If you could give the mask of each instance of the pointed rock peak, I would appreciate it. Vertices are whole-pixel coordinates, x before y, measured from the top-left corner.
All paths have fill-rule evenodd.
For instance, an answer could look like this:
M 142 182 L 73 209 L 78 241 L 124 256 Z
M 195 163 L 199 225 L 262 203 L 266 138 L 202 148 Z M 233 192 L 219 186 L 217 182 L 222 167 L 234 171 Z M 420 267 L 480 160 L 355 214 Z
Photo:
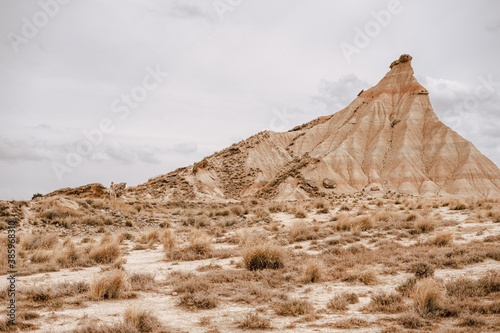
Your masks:
M 392 62 L 390 66 L 391 70 L 394 66 L 401 64 L 406 63 L 411 66 L 411 64 L 412 56 L 408 54 L 402 54 L 399 59 Z

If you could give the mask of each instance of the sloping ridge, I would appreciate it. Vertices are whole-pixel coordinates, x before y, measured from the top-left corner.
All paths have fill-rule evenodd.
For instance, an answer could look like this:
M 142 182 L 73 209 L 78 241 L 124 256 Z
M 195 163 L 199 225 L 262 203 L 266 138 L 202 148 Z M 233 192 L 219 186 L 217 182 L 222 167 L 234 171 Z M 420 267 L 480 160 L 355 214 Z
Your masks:
M 378 84 L 366 91 L 362 91 L 350 105 L 333 115 L 322 117 L 283 133 L 265 131 L 210 156 L 191 166 L 177 170 L 131 189 L 138 194 L 145 194 L 166 199 L 239 199 L 247 197 L 287 200 L 371 191 L 394 192 L 425 196 L 453 195 L 486 197 L 500 196 L 500 170 L 471 143 L 442 123 L 432 109 L 427 90 L 415 79 L 411 65 L 412 56 L 403 55 L 391 64 L 390 70 Z

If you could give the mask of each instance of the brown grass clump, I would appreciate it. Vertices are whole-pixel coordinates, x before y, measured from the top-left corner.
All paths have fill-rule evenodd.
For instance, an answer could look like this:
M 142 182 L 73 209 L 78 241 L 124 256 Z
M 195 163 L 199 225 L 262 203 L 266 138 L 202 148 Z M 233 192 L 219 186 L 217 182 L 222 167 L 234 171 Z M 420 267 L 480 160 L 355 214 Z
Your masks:
M 402 297 L 398 294 L 394 293 L 389 294 L 387 293 L 380 293 L 372 296 L 371 301 L 368 307 L 370 310 L 375 311 L 390 313 L 397 313 L 405 310 L 405 306 L 404 306 Z
M 350 293 L 344 292 L 342 293 L 336 294 L 334 297 L 329 300 L 327 304 L 327 308 L 334 311 L 342 311 L 347 310 L 349 304 L 356 304 L 359 300 L 358 295 L 354 293 Z
M 174 251 L 176 244 L 176 236 L 174 231 L 170 229 L 166 229 L 168 230 L 165 230 L 162 236 L 161 242 L 162 242 L 164 250 L 167 254 L 168 255 Z
M 296 299 L 290 299 L 292 300 L 281 301 L 275 305 L 275 310 L 276 314 L 283 316 L 294 316 L 294 317 L 313 312 L 313 306 L 307 301 Z
M 181 248 L 175 247 L 175 236 L 171 233 L 165 233 L 163 241 L 166 253 L 168 258 L 172 260 L 184 260 L 188 261 L 193 260 L 198 260 L 210 258 L 213 256 L 213 250 L 210 237 L 206 234 L 197 230 L 196 230 L 191 233 L 189 243 L 185 246 Z
M 290 236 L 292 240 L 298 242 L 302 241 L 315 239 L 318 237 L 316 233 L 306 222 L 300 221 L 298 221 L 293 223 L 290 229 Z
M 270 321 L 269 319 L 262 316 L 257 313 L 248 313 L 245 318 L 238 326 L 239 328 L 246 329 L 254 329 L 259 330 L 270 329 L 271 327 Z
M 280 269 L 284 267 L 285 252 L 282 247 L 273 243 L 268 242 L 264 243 L 257 243 L 250 245 L 246 246 L 242 251 L 243 261 L 244 266 L 249 270 L 276 269 Z
M 429 218 L 425 218 L 419 217 L 415 220 L 414 225 L 414 227 L 417 232 L 420 233 L 427 233 L 435 229 L 434 223 L 429 220 Z
M 138 332 L 144 333 L 153 332 L 158 332 L 162 327 L 160 321 L 149 311 L 144 310 L 133 307 L 128 307 L 125 311 L 123 317 L 124 324 L 136 328 Z
M 430 277 L 434 276 L 434 267 L 424 262 L 420 262 L 413 264 L 410 269 L 410 272 L 414 273 L 416 278 L 419 279 Z
M 464 278 L 464 277 L 449 281 L 445 286 L 448 295 L 457 299 L 461 300 L 476 297 L 481 297 L 486 296 L 492 293 L 500 292 L 500 271 L 490 271 L 484 276 L 476 280 L 472 279 Z
M 92 248 L 89 253 L 89 258 L 99 264 L 109 264 L 121 257 L 121 253 L 120 248 L 118 243 L 110 237 L 106 236 L 102 238 L 100 243 Z
M 332 325 L 332 327 L 339 329 L 349 330 L 361 328 L 365 327 L 370 326 L 369 322 L 363 319 L 357 318 L 346 318 L 348 319 L 344 319 L 334 322 Z
M 440 232 L 434 236 L 430 239 L 429 240 L 429 244 L 435 246 L 442 247 L 450 245 L 453 239 L 453 235 L 449 232 Z
M 320 282 L 324 274 L 324 270 L 323 266 L 320 262 L 316 261 L 311 261 L 304 267 L 303 278 L 304 283 L 315 283 Z
M 160 237 L 159 230 L 155 229 L 151 229 L 143 233 L 140 238 L 139 242 L 143 244 L 148 244 L 153 245 L 153 244 L 158 242 Z
M 419 329 L 426 326 L 429 326 L 430 324 L 429 322 L 423 319 L 417 314 L 413 312 L 409 312 L 402 315 L 397 319 L 400 324 L 405 328 L 410 329 Z
M 412 296 L 414 304 L 415 309 L 422 314 L 435 312 L 439 310 L 442 304 L 443 292 L 442 288 L 436 281 L 431 278 L 427 278 L 417 282 Z
M 304 209 L 298 208 L 295 211 L 294 217 L 295 216 L 297 218 L 305 218 L 307 217 L 307 213 Z
M 192 234 L 189 244 L 186 249 L 187 251 L 191 252 L 196 255 L 200 259 L 207 258 L 211 257 L 212 251 L 212 246 L 210 237 L 205 234 L 196 232 Z
M 371 229 L 374 225 L 372 216 L 364 215 L 353 217 L 348 215 L 344 215 L 340 217 L 335 226 L 336 230 L 343 231 L 365 231 Z
M 126 286 L 126 280 L 125 273 L 119 270 L 113 270 L 102 275 L 98 278 L 94 277 L 93 281 L 90 287 L 90 294 L 92 298 L 96 300 L 111 299 L 117 299 L 120 297 Z
M 208 291 L 195 291 L 191 292 L 185 293 L 180 296 L 180 300 L 179 305 L 189 308 L 206 309 L 211 309 L 215 308 L 218 304 L 218 299 L 216 295 Z
M 47 234 L 39 234 L 41 235 L 26 234 L 21 237 L 20 246 L 25 250 L 49 249 L 53 249 L 59 242 L 58 234 L 53 233 Z
M 361 271 L 359 275 L 358 280 L 366 285 L 372 285 L 377 283 L 378 281 L 378 279 L 376 271 L 372 269 L 368 269 L 368 270 Z
M 155 276 L 155 274 L 145 272 L 143 273 L 134 273 L 130 275 L 128 280 L 129 280 L 131 287 L 132 290 L 153 290 L 156 285 Z
M 43 250 L 37 249 L 39 250 L 34 251 L 31 257 L 30 256 L 30 261 L 33 263 L 45 263 L 51 261 L 51 260 L 53 256 L 53 252 L 49 250 Z

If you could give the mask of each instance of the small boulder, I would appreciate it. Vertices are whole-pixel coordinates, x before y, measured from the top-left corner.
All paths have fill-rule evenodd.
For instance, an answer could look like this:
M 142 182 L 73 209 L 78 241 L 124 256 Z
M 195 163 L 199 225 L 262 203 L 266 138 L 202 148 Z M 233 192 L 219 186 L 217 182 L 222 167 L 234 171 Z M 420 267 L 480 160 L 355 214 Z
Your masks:
M 327 178 L 326 177 L 323 181 L 323 184 L 324 188 L 331 189 L 332 189 L 336 188 L 336 184 L 334 180 Z

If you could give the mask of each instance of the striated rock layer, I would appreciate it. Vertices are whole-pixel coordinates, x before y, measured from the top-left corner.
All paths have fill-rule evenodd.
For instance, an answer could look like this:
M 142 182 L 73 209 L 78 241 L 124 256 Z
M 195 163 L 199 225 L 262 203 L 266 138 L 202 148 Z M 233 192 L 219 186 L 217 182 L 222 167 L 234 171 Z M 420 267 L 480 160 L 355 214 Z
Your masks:
M 239 199 L 250 197 L 283 200 L 356 193 L 366 191 L 394 192 L 426 196 L 454 195 L 461 196 L 500 196 L 500 170 L 471 143 L 463 138 L 440 121 L 432 109 L 427 90 L 414 78 L 410 55 L 403 55 L 391 64 L 391 69 L 377 85 L 366 91 L 362 91 L 350 105 L 335 114 L 319 118 L 284 133 L 265 131 L 212 155 L 193 165 L 154 179 L 131 190 L 139 194 L 145 194 L 166 199 Z

